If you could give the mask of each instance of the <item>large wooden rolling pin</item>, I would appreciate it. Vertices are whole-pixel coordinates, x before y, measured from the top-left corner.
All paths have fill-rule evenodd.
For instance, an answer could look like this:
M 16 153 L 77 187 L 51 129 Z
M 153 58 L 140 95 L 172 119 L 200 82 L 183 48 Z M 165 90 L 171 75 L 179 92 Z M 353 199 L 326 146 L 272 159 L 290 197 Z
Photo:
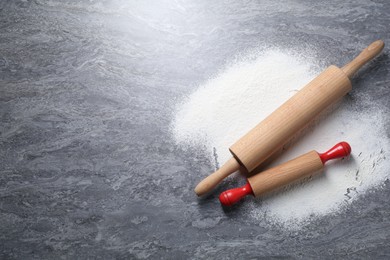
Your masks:
M 262 163 L 287 142 L 298 132 L 302 129 L 322 111 L 338 100 L 350 91 L 352 87 L 350 80 L 357 70 L 380 53 L 384 47 L 384 42 L 379 40 L 372 43 L 365 49 L 352 61 L 340 69 L 333 64 L 304 87 L 292 97 L 256 126 L 234 144 L 229 149 L 233 156 L 218 170 L 207 177 L 198 184 L 195 189 L 195 193 L 199 196 L 203 195 L 209 192 L 225 178 L 234 172 L 238 170 L 240 166 L 244 167 L 246 171 L 250 172 Z
M 225 191 L 219 197 L 221 204 L 225 206 L 230 206 L 237 202 L 246 195 L 252 195 L 257 197 L 280 188 L 301 179 L 309 176 L 323 169 L 324 165 L 327 161 L 348 156 L 351 152 L 351 148 L 349 144 L 345 142 L 340 142 L 325 153 L 320 154 L 315 151 L 309 152 L 294 159 L 277 166 L 248 178 L 247 180 L 247 184 L 241 187 Z

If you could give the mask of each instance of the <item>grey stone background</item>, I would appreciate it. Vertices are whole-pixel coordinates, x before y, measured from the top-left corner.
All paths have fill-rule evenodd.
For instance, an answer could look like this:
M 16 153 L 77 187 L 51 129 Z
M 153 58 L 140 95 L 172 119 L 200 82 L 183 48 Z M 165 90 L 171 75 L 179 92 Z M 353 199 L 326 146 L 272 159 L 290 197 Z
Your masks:
M 200 258 L 210 259 L 293 258 L 390 259 L 390 184 L 387 180 L 382 190 L 369 193 L 340 214 L 319 219 L 299 231 L 287 231 L 250 218 L 237 207 L 230 210 L 222 209 L 217 198 L 224 185 L 206 199 L 198 200 L 192 191 L 196 183 L 213 170 L 213 165 L 201 151 L 182 150 L 175 145 L 168 128 L 173 116 L 175 105 L 239 53 L 260 46 L 298 47 L 302 50 L 312 50 L 320 63 L 342 65 L 354 56 L 370 42 L 380 38 L 390 45 L 390 1 L 189 1 L 126 1 L 122 0 L 90 1 L 53 0 L 9 1 L 2 0 L 0 7 L 0 259 L 77 259 L 148 258 L 177 259 Z M 384 109 L 390 108 L 389 82 L 389 52 L 387 47 L 382 55 L 362 71 L 354 81 L 354 89 L 345 100 L 358 109 L 365 109 L 359 101 L 363 96 Z

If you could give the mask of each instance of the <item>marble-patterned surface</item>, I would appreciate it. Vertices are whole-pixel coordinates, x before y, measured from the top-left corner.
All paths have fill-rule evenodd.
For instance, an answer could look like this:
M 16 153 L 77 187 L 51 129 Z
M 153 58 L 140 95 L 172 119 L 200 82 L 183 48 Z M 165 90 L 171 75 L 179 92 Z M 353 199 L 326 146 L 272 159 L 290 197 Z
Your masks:
M 216 72 L 238 53 L 261 45 L 298 46 L 316 51 L 315 55 L 325 64 L 343 64 L 369 43 L 380 38 L 390 45 L 390 2 L 386 1 L 187 1 L 136 1 L 114 0 L 97 1 L 49 0 L 0 1 L 0 259 L 74 259 L 151 258 L 174 259 L 203 258 L 208 259 L 293 258 L 390 259 L 390 184 L 388 180 L 381 192 L 371 192 L 340 214 L 319 219 L 300 231 L 290 232 L 250 218 L 238 209 L 223 210 L 217 199 L 218 190 L 207 199 L 198 200 L 192 190 L 197 182 L 213 170 L 213 166 L 203 153 L 175 147 L 168 128 L 177 102 Z M 354 80 L 355 89 L 349 96 L 350 100 L 368 96 L 379 106 L 390 108 L 388 47 L 383 54 Z

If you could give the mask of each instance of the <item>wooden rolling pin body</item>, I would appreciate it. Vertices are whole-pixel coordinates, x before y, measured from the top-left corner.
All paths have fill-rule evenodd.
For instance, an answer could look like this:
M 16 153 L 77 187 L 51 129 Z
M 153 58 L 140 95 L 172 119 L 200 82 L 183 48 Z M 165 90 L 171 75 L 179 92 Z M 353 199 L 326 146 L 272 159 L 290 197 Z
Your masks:
M 319 155 L 316 151 L 312 151 L 305 154 L 287 162 L 273 168 L 265 171 L 260 174 L 255 175 L 247 179 L 252 189 L 254 196 L 257 197 L 266 193 L 284 186 L 291 183 L 309 176 L 323 169 L 324 167 Z
M 321 112 L 333 103 L 334 103 L 350 91 L 352 87 L 349 78 L 351 78 L 357 70 L 380 53 L 384 46 L 383 41 L 379 40 L 372 43 L 365 49 L 353 60 L 341 69 L 333 65 L 328 68 L 261 122 L 229 148 L 236 162 L 229 160 L 226 166 L 221 167 L 218 171 L 210 175 L 199 183 L 195 189 L 195 193 L 199 196 L 203 195 L 212 190 L 219 182 L 232 173 L 238 170 L 240 166 L 244 167 L 248 172 L 252 171 L 286 143 Z
M 266 118 L 233 145 L 230 150 L 236 160 L 249 172 L 250 172 L 263 162 L 320 113 L 330 105 L 338 100 L 350 91 L 352 87 L 350 81 L 343 71 L 335 66 L 331 66 L 323 72 Z

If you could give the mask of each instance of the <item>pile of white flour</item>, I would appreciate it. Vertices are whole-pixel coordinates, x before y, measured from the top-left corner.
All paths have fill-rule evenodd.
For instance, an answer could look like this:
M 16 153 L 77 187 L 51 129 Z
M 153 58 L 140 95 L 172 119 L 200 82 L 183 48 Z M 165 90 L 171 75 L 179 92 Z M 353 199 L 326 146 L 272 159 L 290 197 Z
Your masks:
M 382 124 L 382 112 L 378 108 L 364 111 L 357 111 L 352 104 L 347 105 L 343 104 L 335 108 L 314 125 L 285 152 L 273 162 L 271 166 L 284 162 L 312 150 L 324 152 L 338 142 L 348 141 L 353 149 L 350 159 L 330 162 L 322 174 L 308 181 L 267 197 L 246 201 L 246 207 L 254 218 L 261 219 L 295 229 L 314 218 L 337 212 L 371 188 L 380 187 L 385 180 L 390 177 L 388 170 L 390 165 L 385 158 L 390 150 L 390 144 Z M 200 147 L 209 151 L 210 160 L 214 162 L 217 155 L 219 165 L 225 163 L 231 156 L 228 149 L 233 143 L 278 107 L 307 83 L 322 71 L 315 69 L 316 63 L 312 60 L 277 50 L 271 50 L 243 59 L 230 65 L 218 75 L 201 86 L 178 106 L 172 126 L 173 136 L 179 145 Z

